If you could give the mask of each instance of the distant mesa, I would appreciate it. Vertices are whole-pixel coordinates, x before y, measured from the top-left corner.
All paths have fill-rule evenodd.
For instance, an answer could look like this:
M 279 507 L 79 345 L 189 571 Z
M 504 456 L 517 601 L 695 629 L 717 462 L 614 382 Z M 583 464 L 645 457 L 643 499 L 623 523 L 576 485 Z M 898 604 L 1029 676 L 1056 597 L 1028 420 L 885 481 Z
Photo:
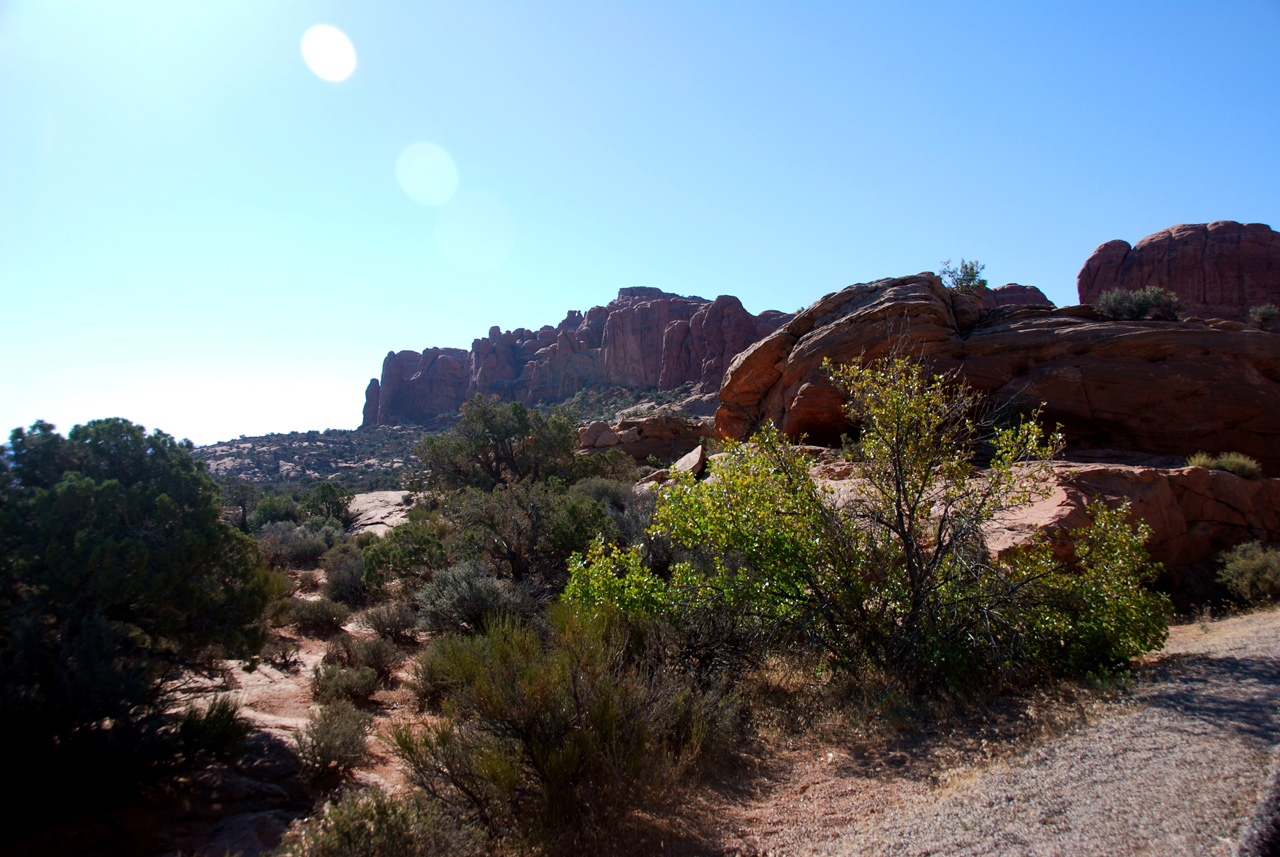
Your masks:
M 1280 235 L 1265 224 L 1218 221 L 1210 223 L 1177 225 L 1145 237 L 1133 246 L 1123 240 L 1111 240 L 1099 246 L 1085 263 L 1076 280 L 1081 304 L 1093 303 L 1103 292 L 1115 289 L 1138 290 L 1152 285 L 1174 292 L 1190 315 L 1244 321 L 1251 307 L 1266 303 L 1280 304 Z
M 733 296 L 721 296 L 713 300 L 682 296 L 647 287 L 621 288 L 615 301 L 581 312 L 572 310 L 557 326 L 507 331 L 492 326 L 487 337 L 474 340 L 470 350 L 447 348 L 390 352 L 384 360 L 380 379 L 372 379 L 366 390 L 362 426 L 420 423 L 437 415 L 456 412 L 462 403 L 478 393 L 529 404 L 564 401 L 585 388 L 601 385 L 668 391 L 689 383 L 710 414 L 726 368 L 734 356 L 793 316 L 773 310 L 753 315 Z

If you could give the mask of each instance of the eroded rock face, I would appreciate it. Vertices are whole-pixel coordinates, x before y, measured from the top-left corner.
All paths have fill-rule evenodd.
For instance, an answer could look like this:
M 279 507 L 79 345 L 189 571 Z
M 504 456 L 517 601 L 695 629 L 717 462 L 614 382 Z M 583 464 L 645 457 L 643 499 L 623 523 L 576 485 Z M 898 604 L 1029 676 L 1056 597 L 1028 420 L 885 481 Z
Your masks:
M 825 357 L 837 363 L 882 356 L 894 348 L 923 360 L 936 371 L 959 370 L 967 382 L 998 400 L 1044 403 L 1044 422 L 1061 425 L 1069 445 L 1185 456 L 1197 451 L 1239 451 L 1258 459 L 1269 474 L 1280 475 L 1280 336 L 1253 330 L 1220 330 L 1200 323 L 1104 321 L 1087 308 L 1005 307 L 981 315 L 969 326 L 971 298 L 946 289 L 935 275 L 927 273 L 852 286 L 822 299 L 737 356 L 727 372 L 716 416 L 717 435 L 741 439 L 769 420 L 795 439 L 805 434 L 815 442 L 834 442 L 848 427 L 839 396 L 820 367 Z
M 533 331 L 522 328 L 505 332 L 494 326 L 486 338 L 474 340 L 470 351 L 434 348 L 420 353 L 412 351 L 391 352 L 385 358 L 380 382 L 371 382 L 366 392 L 363 426 L 422 422 L 437 414 L 454 413 L 462 403 L 478 393 L 529 404 L 567 399 L 583 388 L 598 384 L 669 390 L 691 383 L 695 395 L 713 395 L 720 387 L 726 366 L 739 351 L 776 329 L 791 316 L 771 310 L 754 317 L 734 297 L 722 296 L 713 301 L 670 294 L 652 287 L 621 288 L 617 300 L 585 312 L 570 312 L 560 324 Z
M 638 418 L 621 420 L 613 427 L 599 420 L 579 429 L 580 446 L 587 451 L 602 451 L 616 447 L 642 463 L 652 456 L 669 461 L 677 459 L 699 446 L 702 439 L 713 434 L 713 426 L 710 420 L 688 419 L 668 414 L 654 414 Z
M 1241 320 L 1250 307 L 1265 303 L 1280 304 L 1280 235 L 1265 224 L 1221 221 L 1206 224 L 1178 225 L 1148 236 L 1133 246 L 1122 240 L 1107 241 L 1095 250 L 1078 275 L 1077 285 L 1080 303 L 1092 303 L 1105 291 L 1116 289 L 1136 290 L 1153 285 L 1176 293 L 1190 315 Z
M 983 309 L 991 310 L 1004 306 L 1046 306 L 1051 308 L 1055 306 L 1043 293 L 1038 287 L 1012 283 L 989 290 L 983 297 Z

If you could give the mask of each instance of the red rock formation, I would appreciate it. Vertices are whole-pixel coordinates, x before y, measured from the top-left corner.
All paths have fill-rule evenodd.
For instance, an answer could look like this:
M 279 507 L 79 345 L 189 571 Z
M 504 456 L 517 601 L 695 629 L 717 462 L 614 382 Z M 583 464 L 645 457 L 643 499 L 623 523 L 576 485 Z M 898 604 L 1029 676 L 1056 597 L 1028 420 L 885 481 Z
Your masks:
M 1056 306 L 1041 291 L 1038 287 L 1011 283 L 987 291 L 983 296 L 983 309 L 990 310 L 1005 306 Z
M 791 317 L 773 310 L 753 317 L 735 297 L 721 297 L 713 301 L 669 294 L 652 287 L 623 288 L 615 302 L 583 312 L 570 312 L 558 326 L 531 331 L 523 328 L 505 332 L 494 326 L 486 338 L 474 340 L 470 352 L 455 349 L 431 349 L 421 354 L 410 351 L 387 354 L 380 382 L 371 382 L 366 392 L 363 426 L 421 422 L 438 414 L 455 412 L 464 401 L 478 393 L 530 404 L 567 399 L 583 388 L 600 384 L 669 390 L 692 382 L 695 394 L 712 395 L 719 389 L 727 363 L 740 351 Z
M 1280 234 L 1264 224 L 1219 221 L 1207 224 L 1178 225 L 1148 236 L 1133 246 L 1119 239 L 1104 243 L 1095 250 L 1078 275 L 1077 286 L 1081 303 L 1092 303 L 1105 291 L 1116 289 L 1137 290 L 1147 286 L 1157 286 L 1176 293 L 1190 315 L 1244 319 L 1250 307 L 1265 303 L 1280 304 Z
M 804 434 L 818 442 L 831 442 L 848 429 L 839 397 L 820 368 L 824 357 L 839 362 L 882 356 L 895 346 L 940 370 L 959 369 L 968 382 L 998 399 L 1045 403 L 1044 422 L 1061 424 L 1069 443 L 1080 447 L 1108 448 L 1184 456 L 1197 451 L 1239 451 L 1259 459 L 1268 473 L 1280 475 L 1280 335 L 1251 330 L 1228 331 L 1184 322 L 1102 322 L 1089 308 L 1001 308 L 968 324 L 974 299 L 946 289 L 934 274 L 926 274 L 853 286 L 822 299 L 733 359 L 721 391 L 715 426 L 720 436 L 743 438 L 768 419 L 794 438 Z
M 616 447 L 643 463 L 651 456 L 673 461 L 699 446 L 701 439 L 712 436 L 713 428 L 711 422 L 663 414 L 653 414 L 643 417 L 624 419 L 612 427 L 600 420 L 578 430 L 581 447 L 589 451 L 603 451 Z

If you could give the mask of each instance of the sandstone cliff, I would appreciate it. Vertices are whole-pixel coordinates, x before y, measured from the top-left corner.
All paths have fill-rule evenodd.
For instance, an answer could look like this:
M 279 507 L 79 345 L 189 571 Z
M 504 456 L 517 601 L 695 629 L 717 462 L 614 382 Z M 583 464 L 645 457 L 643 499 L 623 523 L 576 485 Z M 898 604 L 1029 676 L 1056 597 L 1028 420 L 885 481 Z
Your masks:
M 712 395 L 720 388 L 726 367 L 735 355 L 792 317 L 774 310 L 752 316 L 735 297 L 721 296 L 712 301 L 666 293 L 653 287 L 621 288 L 617 299 L 602 307 L 570 312 L 558 326 L 504 332 L 493 326 L 486 338 L 474 340 L 470 351 L 445 348 L 387 353 L 380 378 L 369 381 L 361 426 L 414 423 L 456 411 L 462 403 L 477 393 L 530 404 L 567 399 L 583 388 L 601 384 L 646 389 L 672 390 L 691 383 L 695 394 Z
M 851 286 L 820 300 L 735 358 L 726 374 L 715 423 L 718 435 L 742 439 L 768 419 L 794 438 L 806 433 L 815 442 L 831 442 L 848 429 L 838 396 L 820 368 L 824 357 L 839 362 L 881 356 L 895 346 L 940 370 L 959 369 L 968 382 L 998 399 L 1045 403 L 1044 420 L 1062 426 L 1070 445 L 1184 456 L 1196 451 L 1239 451 L 1259 459 L 1269 474 L 1280 475 L 1280 335 L 1253 330 L 1219 330 L 1199 323 L 1103 321 L 1088 308 L 1007 307 L 984 313 L 977 298 L 948 290 L 933 273 Z
M 1190 314 L 1242 320 L 1250 307 L 1265 303 L 1280 304 L 1280 235 L 1265 224 L 1219 221 L 1206 224 L 1178 225 L 1144 238 L 1132 247 L 1125 240 L 1112 240 L 1097 247 L 1078 275 L 1077 284 L 1080 303 L 1092 303 L 1103 292 L 1114 289 L 1136 290 L 1154 285 L 1176 293 Z

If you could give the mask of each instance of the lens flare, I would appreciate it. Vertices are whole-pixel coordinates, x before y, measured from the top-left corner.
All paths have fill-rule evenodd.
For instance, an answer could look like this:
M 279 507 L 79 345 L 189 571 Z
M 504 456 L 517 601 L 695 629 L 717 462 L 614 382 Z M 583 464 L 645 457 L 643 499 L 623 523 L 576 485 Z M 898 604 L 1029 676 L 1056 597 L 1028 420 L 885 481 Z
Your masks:
M 404 192 L 415 201 L 423 205 L 440 206 L 452 198 L 458 187 L 458 172 L 455 162 L 446 150 L 433 143 L 415 142 L 404 149 L 397 160 L 396 169 L 397 179 Z
M 435 237 L 442 254 L 457 267 L 470 272 L 482 272 L 494 269 L 507 258 L 514 246 L 515 230 L 510 210 L 497 198 L 484 192 L 464 189 L 448 205 L 441 208 L 436 216 Z
M 356 53 L 352 42 L 341 30 L 329 25 L 316 25 L 308 29 L 302 38 L 301 49 L 304 60 L 309 68 L 319 77 L 330 82 L 340 82 L 346 80 L 356 68 Z

